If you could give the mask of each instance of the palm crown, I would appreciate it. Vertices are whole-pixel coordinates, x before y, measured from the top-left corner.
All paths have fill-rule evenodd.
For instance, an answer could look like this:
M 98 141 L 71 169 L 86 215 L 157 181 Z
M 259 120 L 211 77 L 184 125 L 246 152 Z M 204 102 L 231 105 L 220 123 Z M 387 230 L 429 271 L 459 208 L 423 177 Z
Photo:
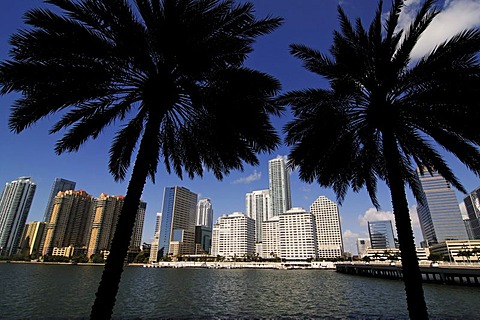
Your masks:
M 2 62 L 0 76 L 1 94 L 19 90 L 23 96 L 15 102 L 9 124 L 12 131 L 19 132 L 45 116 L 66 109 L 49 132 L 56 133 L 68 127 L 67 133 L 56 144 L 56 153 L 77 150 L 88 138 L 96 138 L 106 126 L 118 121 L 127 123 L 117 132 L 110 150 L 110 171 L 117 180 L 123 180 L 138 139 L 148 132 L 150 153 L 147 160 L 152 179 L 161 155 L 168 171 L 172 168 L 182 177 L 182 167 L 190 177 L 204 172 L 202 164 L 219 178 L 233 168 L 240 169 L 243 161 L 252 164 L 258 164 L 254 153 L 273 149 L 279 141 L 268 119 L 269 114 L 279 114 L 281 110 L 269 101 L 269 97 L 279 89 L 279 83 L 267 74 L 241 67 L 256 37 L 270 32 L 282 22 L 279 18 L 254 19 L 251 3 L 234 6 L 233 1 L 203 0 L 136 0 L 133 9 L 126 0 L 99 1 L 93 0 L 75 2 L 64 0 L 46 0 L 67 13 L 62 15 L 46 9 L 32 9 L 25 16 L 25 21 L 33 29 L 21 31 L 11 37 L 11 60 Z M 246 121 L 247 114 L 256 114 Z
M 477 147 L 480 143 L 480 136 L 477 126 L 480 110 L 478 106 L 479 66 L 476 55 L 480 46 L 480 30 L 467 30 L 439 45 L 427 56 L 417 61 L 411 61 L 410 55 L 413 48 L 438 11 L 431 9 L 435 1 L 426 1 L 407 31 L 398 30 L 398 21 L 403 1 L 395 1 L 382 29 L 381 1 L 369 30 L 365 29 L 358 19 L 354 27 L 340 7 L 338 11 L 342 33 L 335 31 L 330 57 L 302 45 L 291 45 L 291 53 L 304 61 L 304 65 L 308 70 L 328 78 L 331 89 L 312 89 L 290 92 L 278 98 L 281 104 L 291 104 L 295 119 L 286 126 L 287 142 L 293 146 L 290 165 L 300 168 L 300 178 L 310 182 L 316 180 L 323 186 L 333 186 L 341 201 L 350 187 L 357 191 L 365 186 L 375 206 L 379 206 L 376 196 L 376 178 L 389 182 L 385 169 L 384 144 L 390 143 L 384 139 L 391 136 L 398 145 L 400 174 L 417 196 L 419 187 L 415 175 L 415 166 L 437 171 L 460 190 L 465 191 L 439 152 L 438 146 L 452 153 L 477 174 L 480 174 L 480 154 Z

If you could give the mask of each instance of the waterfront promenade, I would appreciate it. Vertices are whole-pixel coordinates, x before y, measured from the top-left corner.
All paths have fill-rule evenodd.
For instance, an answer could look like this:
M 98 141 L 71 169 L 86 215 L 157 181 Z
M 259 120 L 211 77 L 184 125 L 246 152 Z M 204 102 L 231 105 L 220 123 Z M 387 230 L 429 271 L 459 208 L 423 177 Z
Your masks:
M 454 284 L 459 285 L 480 286 L 480 264 L 476 263 L 442 263 L 432 264 L 426 261 L 420 263 L 420 269 L 423 281 L 427 283 Z M 358 262 L 356 263 L 337 263 L 335 266 L 337 272 L 354 275 L 379 278 L 394 279 L 403 279 L 402 268 L 400 263 L 368 263 Z

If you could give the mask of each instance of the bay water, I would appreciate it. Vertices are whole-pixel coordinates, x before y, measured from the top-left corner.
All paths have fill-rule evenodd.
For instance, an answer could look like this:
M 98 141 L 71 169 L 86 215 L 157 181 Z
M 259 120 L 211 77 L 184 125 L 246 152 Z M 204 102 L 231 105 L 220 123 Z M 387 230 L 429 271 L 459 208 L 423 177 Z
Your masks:
M 113 319 L 408 319 L 403 281 L 368 278 L 337 273 L 333 270 L 270 270 L 248 269 L 185 269 L 125 267 L 113 315 Z M 87 319 L 104 266 L 21 264 L 0 264 L 0 319 Z M 424 284 L 425 296 L 431 319 L 480 319 L 478 308 L 480 297 L 480 288 L 433 284 Z

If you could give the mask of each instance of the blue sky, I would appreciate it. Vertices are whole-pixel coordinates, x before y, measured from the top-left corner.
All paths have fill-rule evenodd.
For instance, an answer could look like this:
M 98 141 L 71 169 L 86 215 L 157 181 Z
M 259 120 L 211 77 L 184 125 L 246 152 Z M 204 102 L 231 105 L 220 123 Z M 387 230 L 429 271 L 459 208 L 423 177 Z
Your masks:
M 39 122 L 19 135 L 9 132 L 7 124 L 11 103 L 18 96 L 12 94 L 0 97 L 0 138 L 2 149 L 0 156 L 0 183 L 6 183 L 20 176 L 30 176 L 37 184 L 37 190 L 27 221 L 42 220 L 51 186 L 55 176 L 77 181 L 77 189 L 82 189 L 96 197 L 103 193 L 124 195 L 128 182 L 116 183 L 108 173 L 108 151 L 115 128 L 107 130 L 97 140 L 88 141 L 79 152 L 56 156 L 53 150 L 55 142 L 61 135 L 48 135 L 48 130 L 57 116 L 52 116 Z M 278 78 L 282 84 L 283 91 L 313 87 L 326 87 L 326 82 L 318 76 L 309 73 L 301 67 L 301 63 L 287 52 L 290 43 L 300 43 L 327 52 L 331 42 L 333 30 L 338 29 L 337 10 L 338 0 L 254 0 L 257 17 L 278 16 L 285 18 L 284 24 L 272 34 L 258 38 L 254 51 L 247 61 L 247 66 L 266 72 Z M 283 145 L 271 154 L 259 155 L 260 166 L 245 166 L 244 172 L 233 172 L 222 181 L 218 181 L 208 172 L 201 178 L 179 180 L 175 175 L 168 175 L 161 165 L 158 170 L 155 186 L 149 180 L 145 187 L 142 199 L 148 203 L 143 236 L 144 241 L 150 242 L 154 231 L 155 213 L 161 210 L 164 187 L 178 185 L 186 187 L 204 197 L 212 198 L 215 219 L 222 214 L 245 210 L 245 193 L 268 188 L 268 160 L 279 156 L 287 156 L 289 149 Z M 383 210 L 378 212 L 374 209 L 365 191 L 358 193 L 349 192 L 340 210 L 346 250 L 356 253 L 353 241 L 358 237 L 366 237 L 367 228 L 365 224 L 367 220 L 392 218 L 389 191 L 384 185 L 380 185 L 378 197 Z M 476 0 L 449 0 L 442 4 L 445 8 L 418 45 L 415 55 L 422 55 L 438 43 L 464 28 L 480 25 L 480 2 Z M 8 37 L 23 25 L 22 16 L 27 9 L 46 6 L 41 0 L 23 0 L 19 1 L 1 1 L 0 6 L 0 61 L 8 58 Z M 292 206 L 308 208 L 315 199 L 323 195 L 335 201 L 333 190 L 321 188 L 317 185 L 303 183 L 298 178 L 297 172 L 293 172 L 291 178 Z M 360 16 L 365 25 L 369 24 L 377 6 L 377 0 L 344 0 L 339 2 L 352 20 Z M 452 157 L 445 155 L 468 192 L 480 185 L 480 180 Z M 292 118 L 288 110 L 283 116 L 271 119 L 278 131 Z M 407 23 L 419 0 L 409 0 L 401 21 Z M 408 193 L 414 224 L 418 225 L 413 197 Z M 417 226 L 415 233 L 417 242 L 422 240 Z M 458 202 L 462 202 L 463 194 L 457 193 Z M 386 8 L 391 3 L 386 1 Z

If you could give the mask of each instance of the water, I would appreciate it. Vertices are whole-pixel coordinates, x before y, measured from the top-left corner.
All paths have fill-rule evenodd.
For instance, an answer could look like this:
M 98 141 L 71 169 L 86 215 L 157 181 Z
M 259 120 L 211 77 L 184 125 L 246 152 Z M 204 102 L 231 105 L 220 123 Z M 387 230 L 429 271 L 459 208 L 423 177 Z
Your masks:
M 113 319 L 260 319 L 408 319 L 403 285 L 402 281 L 376 279 L 340 274 L 330 270 L 270 270 L 236 269 L 168 269 L 129 267 L 124 272 L 114 312 Z M 103 267 L 97 266 L 44 265 L 22 264 L 0 264 L 0 319 L 75 319 L 88 318 Z M 479 288 L 430 284 L 425 284 L 424 289 L 431 319 L 478 319 L 477 305 L 480 300 Z

